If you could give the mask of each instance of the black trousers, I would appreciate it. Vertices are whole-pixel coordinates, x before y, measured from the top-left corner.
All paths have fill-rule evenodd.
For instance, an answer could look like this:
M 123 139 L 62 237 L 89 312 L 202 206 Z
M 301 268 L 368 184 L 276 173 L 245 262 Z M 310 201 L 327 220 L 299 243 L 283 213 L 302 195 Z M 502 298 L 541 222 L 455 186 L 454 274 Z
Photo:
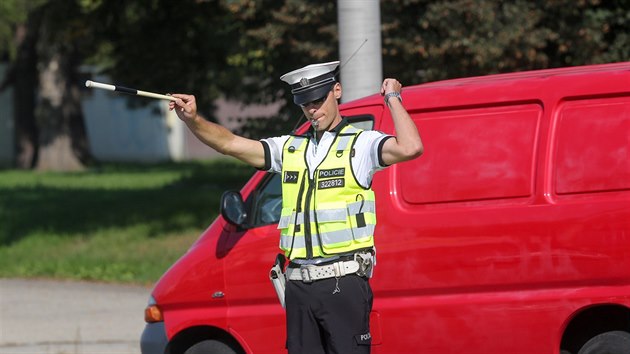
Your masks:
M 370 350 L 371 338 L 369 326 L 369 318 L 373 301 L 373 294 L 367 279 L 354 275 L 347 275 L 338 279 L 333 278 L 320 280 L 305 284 L 301 281 L 288 281 L 285 289 L 287 329 L 287 346 L 289 354 L 350 354 L 354 353 L 369 354 Z

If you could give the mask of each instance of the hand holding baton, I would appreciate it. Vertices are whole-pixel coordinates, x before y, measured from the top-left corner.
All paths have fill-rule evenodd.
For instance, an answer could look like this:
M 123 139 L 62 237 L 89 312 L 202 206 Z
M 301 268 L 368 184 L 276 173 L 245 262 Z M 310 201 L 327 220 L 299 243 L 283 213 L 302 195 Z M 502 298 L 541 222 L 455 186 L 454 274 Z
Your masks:
M 177 98 L 167 95 L 138 90 L 136 89 L 120 86 L 96 82 L 89 80 L 85 81 L 85 86 L 89 88 L 97 88 L 106 90 L 119 92 L 127 94 L 159 99 L 172 101 L 176 101 Z

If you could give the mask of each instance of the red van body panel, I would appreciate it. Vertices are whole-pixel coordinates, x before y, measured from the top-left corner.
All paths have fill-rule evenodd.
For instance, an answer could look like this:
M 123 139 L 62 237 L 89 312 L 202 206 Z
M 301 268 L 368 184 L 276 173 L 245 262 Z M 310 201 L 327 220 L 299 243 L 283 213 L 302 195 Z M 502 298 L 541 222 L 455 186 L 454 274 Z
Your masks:
M 578 348 L 601 328 L 630 331 L 630 62 L 452 80 L 405 88 L 402 95 L 405 106 L 418 127 L 425 146 L 423 157 L 386 168 L 375 175 L 372 186 L 377 195 L 378 224 L 376 230 L 377 262 L 371 282 L 375 297 L 372 317 L 373 353 L 559 353 L 561 347 Z M 286 353 L 284 314 L 267 275 L 278 250 L 279 232 L 274 224 L 240 230 L 219 217 L 190 249 L 157 283 L 152 295 L 164 313 L 166 335 L 171 342 L 190 328 L 207 327 L 227 333 L 248 353 Z M 375 129 L 395 135 L 393 121 L 379 94 L 340 106 L 344 116 L 372 115 Z M 240 192 L 248 200 L 270 178 L 267 173 L 257 172 Z M 619 318 L 595 329 L 588 324 Z M 606 318 L 596 318 L 599 308 Z

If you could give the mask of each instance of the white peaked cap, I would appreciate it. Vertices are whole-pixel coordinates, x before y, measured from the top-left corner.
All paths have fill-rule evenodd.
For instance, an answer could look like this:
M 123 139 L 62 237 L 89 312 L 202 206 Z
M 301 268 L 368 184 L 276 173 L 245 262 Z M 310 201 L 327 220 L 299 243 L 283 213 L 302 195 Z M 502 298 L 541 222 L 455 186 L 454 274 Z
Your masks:
M 299 105 L 307 103 L 321 98 L 327 95 L 331 88 L 337 81 L 339 61 L 334 61 L 325 63 L 312 64 L 285 74 L 280 77 L 281 80 L 291 85 L 291 91 L 294 96 L 294 102 Z

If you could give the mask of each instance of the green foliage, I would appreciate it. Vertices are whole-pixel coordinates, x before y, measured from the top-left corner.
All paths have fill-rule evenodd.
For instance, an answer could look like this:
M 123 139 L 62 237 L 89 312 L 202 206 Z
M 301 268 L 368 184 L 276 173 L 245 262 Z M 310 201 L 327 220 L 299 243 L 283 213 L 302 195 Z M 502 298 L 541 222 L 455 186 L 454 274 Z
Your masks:
M 611 1 L 539 0 L 535 1 L 523 0 L 507 1 L 463 0 L 429 1 L 424 0 L 395 0 L 382 2 L 384 70 L 386 74 L 400 78 L 408 84 L 451 78 L 545 68 L 623 61 L 630 59 L 630 39 L 628 35 L 630 28 L 630 4 L 627 0 Z
M 0 276 L 38 276 L 134 282 L 154 282 L 168 266 L 184 253 L 205 227 L 217 216 L 220 196 L 226 189 L 239 189 L 254 169 L 233 160 L 217 160 L 210 163 L 194 163 L 140 166 L 110 165 L 81 173 L 42 173 L 8 170 L 0 173 Z
M 148 87 L 159 92 L 186 92 L 195 93 L 200 110 L 209 120 L 214 120 L 214 100 L 220 95 L 245 103 L 269 103 L 284 99 L 287 95 L 285 84 L 278 78 L 290 69 L 308 64 L 315 60 L 332 60 L 337 57 L 336 10 L 334 2 L 307 2 L 295 0 L 281 1 L 270 0 L 254 1 L 241 0 L 223 1 L 186 1 L 154 0 L 149 3 L 133 1 L 105 1 L 93 13 L 105 26 L 95 36 L 105 39 L 99 49 L 97 63 L 106 63 L 105 69 L 119 84 L 134 87 Z M 278 117 L 265 123 L 266 130 L 276 134 L 287 131 L 292 124 L 289 117 L 299 114 L 299 109 L 287 104 Z M 262 134 L 248 134 L 245 130 L 244 135 L 257 136 Z
M 335 1 L 278 0 L 107 0 L 33 0 L 29 1 L 5 0 L 0 7 L 0 39 L 0 53 L 12 37 L 6 33 L 25 19 L 25 14 L 43 3 L 50 13 L 59 13 L 57 31 L 64 33 L 50 43 L 78 41 L 86 63 L 98 66 L 119 84 L 159 92 L 186 92 L 196 94 L 201 112 L 210 120 L 214 120 L 214 100 L 220 95 L 246 103 L 267 103 L 290 98 L 285 85 L 278 78 L 285 72 L 316 61 L 338 59 L 337 10 Z M 511 1 L 489 0 L 382 0 L 381 4 L 384 74 L 398 78 L 406 85 L 449 78 L 533 69 L 621 61 L 630 59 L 630 2 L 626 0 L 517 0 Z M 252 119 L 241 133 L 260 137 L 264 133 L 280 134 L 289 130 L 301 113 L 293 104 L 283 105 L 280 115 L 262 125 Z
M 10 60 L 15 60 L 17 52 L 16 43 L 16 37 L 22 35 L 22 33 L 18 34 L 18 27 L 25 22 L 29 13 L 33 11 L 47 0 L 2 0 L 0 3 L 0 59 L 2 58 L 2 54 L 6 55 Z
M 102 1 L 90 14 L 101 24 L 94 34 L 100 45 L 92 62 L 99 65 L 122 86 L 146 88 L 158 92 L 195 92 L 201 112 L 213 113 L 212 103 L 220 94 L 238 87 L 239 80 L 229 68 L 228 59 L 236 49 L 243 26 L 217 1 L 175 1 L 163 0 L 141 1 Z

